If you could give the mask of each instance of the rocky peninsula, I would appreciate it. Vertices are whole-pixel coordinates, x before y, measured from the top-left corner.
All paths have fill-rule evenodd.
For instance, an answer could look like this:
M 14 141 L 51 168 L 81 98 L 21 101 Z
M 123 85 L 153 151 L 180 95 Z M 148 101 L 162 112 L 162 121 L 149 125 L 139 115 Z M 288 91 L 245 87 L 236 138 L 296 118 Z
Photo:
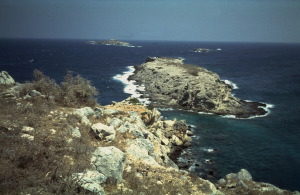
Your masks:
M 140 104 L 137 99 L 131 98 L 105 106 L 101 106 L 93 101 L 94 89 L 89 82 L 78 75 L 74 77 L 69 73 L 61 84 L 56 84 L 53 80 L 39 72 L 35 71 L 35 80 L 24 84 L 16 83 L 7 72 L 1 72 L 0 95 L 0 144 L 0 194 L 94 194 L 101 195 L 110 194 L 114 195 L 125 194 L 163 195 L 168 194 L 198 195 L 251 194 L 267 195 L 272 194 L 299 194 L 299 192 L 292 192 L 280 189 L 270 184 L 253 181 L 252 177 L 247 170 L 242 169 L 237 173 L 232 173 L 227 175 L 214 184 L 188 172 L 179 169 L 172 159 L 172 155 L 181 148 L 190 146 L 192 133 L 190 128 L 184 121 L 172 120 L 164 120 L 156 108 Z M 65 98 L 60 98 L 62 93 Z
M 238 118 L 247 118 L 253 116 L 265 115 L 267 112 L 264 108 L 266 104 L 255 102 L 248 102 L 235 97 L 231 92 L 232 88 L 233 87 L 221 80 L 217 74 L 197 66 L 185 64 L 182 59 L 159 57 L 152 58 L 148 57 L 145 63 L 135 67 L 134 74 L 129 77 L 130 80 L 134 80 L 138 85 L 142 85 L 145 87 L 145 91 L 140 91 L 143 95 L 151 100 L 156 107 L 170 107 L 199 112 L 211 113 L 219 115 L 233 115 Z
M 109 39 L 111 40 L 97 41 L 89 41 L 86 43 L 93 45 L 109 45 L 118 46 L 129 47 L 133 47 L 130 43 L 126 42 L 113 39 Z

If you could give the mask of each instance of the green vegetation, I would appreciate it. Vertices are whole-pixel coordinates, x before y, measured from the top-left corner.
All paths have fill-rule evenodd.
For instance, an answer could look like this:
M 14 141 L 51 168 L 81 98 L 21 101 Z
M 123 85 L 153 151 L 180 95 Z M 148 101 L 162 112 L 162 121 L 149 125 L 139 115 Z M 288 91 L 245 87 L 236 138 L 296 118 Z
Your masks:
M 136 98 L 131 98 L 129 101 L 130 104 L 137 105 L 142 105 L 140 101 Z

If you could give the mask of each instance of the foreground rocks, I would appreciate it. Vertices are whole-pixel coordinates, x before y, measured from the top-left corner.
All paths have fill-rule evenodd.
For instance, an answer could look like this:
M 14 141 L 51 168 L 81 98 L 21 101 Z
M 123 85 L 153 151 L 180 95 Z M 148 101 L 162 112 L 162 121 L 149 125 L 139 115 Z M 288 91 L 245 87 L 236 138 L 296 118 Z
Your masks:
M 247 102 L 235 97 L 231 94 L 232 87 L 221 80 L 217 74 L 200 67 L 186 64 L 180 59 L 155 57 L 157 58 L 147 58 L 146 62 L 138 66 L 135 66 L 135 74 L 129 77 L 130 80 L 135 80 L 137 84 L 145 86 L 145 91 L 142 92 L 144 97 L 148 97 L 156 106 L 165 107 L 174 107 L 187 110 L 192 110 L 198 112 L 203 112 L 212 113 L 220 115 L 233 115 L 239 118 L 246 118 L 258 115 L 263 115 L 267 113 L 265 109 L 262 108 L 267 106 L 261 103 L 253 102 Z

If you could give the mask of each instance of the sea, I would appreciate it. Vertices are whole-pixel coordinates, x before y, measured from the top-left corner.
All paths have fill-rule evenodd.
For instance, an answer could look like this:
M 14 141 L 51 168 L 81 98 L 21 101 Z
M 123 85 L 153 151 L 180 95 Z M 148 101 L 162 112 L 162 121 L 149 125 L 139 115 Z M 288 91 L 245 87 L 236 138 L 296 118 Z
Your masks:
M 133 66 L 142 64 L 148 56 L 174 57 L 184 59 L 185 63 L 201 66 L 218 74 L 221 79 L 235 86 L 232 92 L 237 97 L 245 100 L 262 102 L 269 105 L 268 114 L 263 117 L 257 117 L 249 119 L 238 119 L 179 110 L 161 109 L 162 117 L 170 119 L 184 120 L 193 127 L 194 136 L 192 146 L 184 150 L 179 158 L 179 162 L 185 161 L 189 163 L 187 169 L 204 178 L 208 175 L 215 180 L 222 178 L 228 173 L 237 172 L 243 168 L 248 170 L 252 175 L 254 180 L 273 184 L 281 188 L 292 190 L 300 190 L 300 44 L 288 43 L 247 43 L 213 42 L 129 41 L 134 47 L 124 47 L 86 44 L 87 40 L 54 40 L 32 39 L 0 39 L 0 71 L 5 70 L 18 82 L 32 81 L 33 77 L 33 72 L 36 68 L 60 83 L 68 70 L 73 71 L 90 80 L 100 93 L 97 101 L 102 105 L 107 105 L 114 101 L 120 101 L 132 96 L 137 95 L 133 83 L 126 81 L 126 76 L 132 74 Z M 195 48 L 206 48 L 213 50 L 207 53 L 195 53 L 191 51 Z

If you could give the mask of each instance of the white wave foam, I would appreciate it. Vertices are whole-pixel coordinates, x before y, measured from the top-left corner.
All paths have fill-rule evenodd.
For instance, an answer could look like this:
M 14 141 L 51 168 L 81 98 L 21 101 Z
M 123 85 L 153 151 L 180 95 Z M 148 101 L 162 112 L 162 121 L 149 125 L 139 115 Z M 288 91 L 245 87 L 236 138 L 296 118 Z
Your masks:
M 126 46 L 124 47 L 137 48 L 141 48 L 143 46 L 139 46 L 129 45 L 130 46 Z
M 158 110 L 163 111 L 173 111 L 175 109 L 171 108 L 158 108 Z
M 198 114 L 213 115 L 215 115 L 213 113 L 203 112 L 198 112 Z
M 231 86 L 233 90 L 234 89 L 238 89 L 238 88 L 237 84 L 236 84 L 229 80 L 221 80 L 223 81 L 227 84 Z
M 125 85 L 124 90 L 124 92 L 131 95 L 131 97 L 138 98 L 140 102 L 146 105 L 150 104 L 149 98 L 140 98 L 142 94 L 140 92 L 145 90 L 145 86 L 143 85 L 137 85 L 135 80 L 128 80 L 129 76 L 133 75 L 135 70 L 133 66 L 128 66 L 128 71 L 123 72 L 123 74 L 118 74 L 113 77 L 113 79 L 120 81 Z
M 209 153 L 213 153 L 217 151 L 216 150 L 212 148 L 203 147 L 202 149 L 201 147 L 202 151 Z

